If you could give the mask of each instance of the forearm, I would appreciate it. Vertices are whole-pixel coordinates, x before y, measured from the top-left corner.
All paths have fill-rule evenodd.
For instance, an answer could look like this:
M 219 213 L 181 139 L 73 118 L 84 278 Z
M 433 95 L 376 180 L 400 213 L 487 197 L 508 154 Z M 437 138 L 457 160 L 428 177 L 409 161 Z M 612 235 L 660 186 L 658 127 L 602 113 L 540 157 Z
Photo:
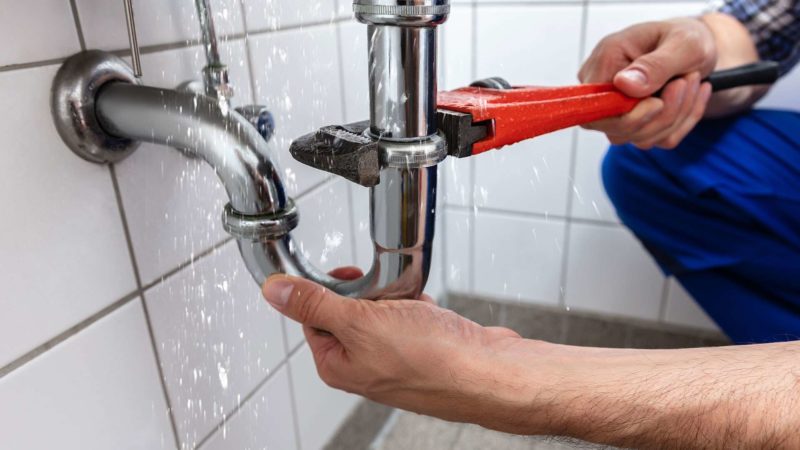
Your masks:
M 706 349 L 668 350 L 630 350 L 586 349 L 553 345 L 544 349 L 540 343 L 533 343 L 528 361 L 531 366 L 528 379 L 543 380 L 507 396 L 519 398 L 518 411 L 504 413 L 510 417 L 525 417 L 526 421 L 511 421 L 507 427 L 487 424 L 492 427 L 518 433 L 565 435 L 618 446 L 642 448 L 800 448 L 800 343 Z
M 751 36 L 747 29 L 734 17 L 721 13 L 712 13 L 703 16 L 701 20 L 711 31 L 714 37 L 717 53 L 717 61 L 716 70 L 726 69 L 759 61 L 759 56 Z M 712 96 L 706 111 L 706 117 L 720 117 L 747 110 L 768 92 L 770 86 L 747 86 L 718 93 Z

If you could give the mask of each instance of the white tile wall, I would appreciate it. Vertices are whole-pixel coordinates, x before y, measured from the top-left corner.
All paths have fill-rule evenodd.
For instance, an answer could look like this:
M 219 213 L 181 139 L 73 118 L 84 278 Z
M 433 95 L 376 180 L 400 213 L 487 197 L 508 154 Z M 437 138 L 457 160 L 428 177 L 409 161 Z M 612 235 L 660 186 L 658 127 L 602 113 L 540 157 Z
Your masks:
M 297 445 L 294 431 L 294 420 L 291 413 L 292 409 L 288 371 L 287 366 L 283 366 L 271 376 L 264 386 L 257 390 L 249 400 L 222 425 L 222 429 L 213 435 L 201 448 L 205 450 L 259 449 L 296 449 Z
M 270 107 L 278 125 L 273 139 L 277 145 L 275 161 L 282 168 L 288 194 L 295 196 L 306 191 L 326 178 L 328 174 L 296 162 L 288 152 L 289 144 L 294 138 L 313 131 L 322 126 L 343 122 L 343 116 L 339 65 L 335 25 L 322 25 L 258 35 L 252 38 L 250 45 L 257 99 Z
M 692 326 L 699 328 L 714 330 L 719 330 L 718 326 L 713 321 L 692 298 L 679 282 L 674 279 L 670 279 L 668 289 L 668 294 L 665 309 L 665 321 L 669 323 Z
M 177 274 L 145 293 L 155 340 L 174 413 L 180 440 L 186 446 L 193 446 L 207 434 L 285 358 L 280 315 L 267 305 L 243 263 L 235 243 L 230 242 L 213 254 L 187 267 Z
M 658 320 L 664 285 L 664 278 L 659 269 L 632 234 L 624 228 L 612 226 L 572 223 L 565 286 L 565 303 L 566 307 L 653 320 Z
M 479 213 L 476 219 L 476 233 L 474 255 L 475 261 L 474 268 L 475 292 L 486 296 L 555 305 L 559 303 L 561 266 L 563 256 L 565 224 L 562 220 L 548 220 L 491 213 Z
M 0 297 L 0 340 L 0 367 L 133 291 L 136 287 L 119 212 L 108 168 L 90 164 L 80 159 L 65 148 L 50 121 L 49 104 L 50 85 L 57 67 L 46 67 L 0 73 L 0 111 L 4 111 L 0 125 L 3 161 L 0 165 L 0 204 L 7 213 L 0 236 L 0 282 L 3 291 Z
M 199 40 L 200 33 L 194 1 L 138 0 L 133 2 L 139 43 L 143 47 L 164 44 Z M 76 0 L 79 15 L 87 47 L 108 50 L 127 49 L 129 45 L 124 11 L 119 2 L 102 0 Z M 211 8 L 214 14 L 216 31 L 221 36 L 244 33 L 244 24 L 239 0 L 211 0 Z
M 601 183 L 600 168 L 608 143 L 601 134 L 578 130 L 574 147 L 569 134 L 542 137 L 510 149 L 504 149 L 464 161 L 449 161 L 443 165 L 446 206 L 447 250 L 446 277 L 448 290 L 473 292 L 496 297 L 525 298 L 529 300 L 553 302 L 560 296 L 561 306 L 663 321 L 683 325 L 706 328 L 711 326 L 705 314 L 673 283 L 667 282 L 635 239 L 621 225 Z M 638 22 L 698 14 L 707 6 L 705 1 L 628 2 L 609 0 L 591 0 L 584 5 L 573 1 L 536 1 L 478 0 L 454 6 L 454 15 L 444 29 L 444 86 L 449 89 L 463 86 L 477 78 L 501 75 L 516 85 L 574 85 L 580 63 L 603 36 Z M 560 290 L 554 301 L 553 295 L 535 294 L 534 282 L 515 272 L 520 265 L 532 264 L 524 259 L 541 257 L 518 243 L 529 241 L 527 221 L 564 216 L 568 224 L 565 238 L 568 248 L 546 268 L 552 279 L 562 283 L 548 283 Z M 797 109 L 799 70 L 780 82 L 761 106 Z M 475 232 L 474 247 L 467 243 Z
M 26 63 L 63 57 L 80 50 L 77 28 L 74 23 L 69 3 L 64 1 L 54 3 L 50 0 L 32 0 L 24 2 L 4 1 L 0 18 L 0 41 L 4 43 L 0 55 L 0 67 L 8 65 Z M 40 40 L 40 36 L 48 37 Z
M 349 414 L 359 400 L 357 396 L 333 389 L 324 384 L 317 375 L 312 355 L 309 346 L 305 345 L 290 358 L 290 363 L 293 384 L 295 388 L 295 397 L 300 437 L 300 449 L 305 450 L 315 450 L 322 449 L 341 424 L 341 419 Z
M 335 0 L 293 0 L 288 2 L 272 0 L 249 0 L 243 3 L 246 11 L 248 29 L 252 31 L 271 30 L 327 21 L 335 19 L 337 7 Z
M 114 448 L 143 449 L 175 449 L 175 443 L 162 390 L 159 383 L 155 357 L 149 339 L 140 299 L 135 299 L 100 321 L 95 323 L 38 358 L 0 380 L 0 441 L 6 449 L 41 449 L 104 450 Z

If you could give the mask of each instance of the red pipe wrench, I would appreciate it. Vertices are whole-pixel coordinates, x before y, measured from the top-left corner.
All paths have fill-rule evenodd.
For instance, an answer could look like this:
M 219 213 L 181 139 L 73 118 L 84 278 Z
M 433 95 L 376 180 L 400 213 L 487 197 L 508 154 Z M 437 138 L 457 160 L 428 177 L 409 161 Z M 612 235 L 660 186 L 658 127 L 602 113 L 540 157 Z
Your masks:
M 512 87 L 499 77 L 475 82 L 472 86 L 438 94 L 438 111 L 439 129 L 445 135 L 450 156 L 468 157 L 562 129 L 624 114 L 632 110 L 642 99 L 628 97 L 610 84 L 590 84 L 567 87 Z M 711 83 L 713 92 L 747 85 L 775 83 L 779 76 L 779 67 L 777 63 L 766 61 L 714 73 L 704 80 Z

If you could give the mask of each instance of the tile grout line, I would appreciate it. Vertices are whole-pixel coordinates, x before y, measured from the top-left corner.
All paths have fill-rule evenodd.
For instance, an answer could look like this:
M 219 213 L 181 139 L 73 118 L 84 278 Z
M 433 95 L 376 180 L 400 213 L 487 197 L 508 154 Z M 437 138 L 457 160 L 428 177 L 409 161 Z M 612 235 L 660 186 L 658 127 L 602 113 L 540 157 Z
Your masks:
M 243 39 L 245 48 L 245 56 L 248 66 L 248 75 L 251 92 L 251 101 L 254 105 L 258 103 L 256 95 L 256 88 L 254 66 L 252 58 L 252 51 L 250 43 L 249 26 L 248 26 L 246 10 L 244 3 L 244 0 L 240 0 L 239 2 L 244 28 L 244 35 Z
M 569 268 L 569 256 L 571 241 L 572 224 L 570 220 L 566 220 L 564 226 L 564 232 L 562 262 L 560 278 L 559 295 L 559 306 L 566 308 L 567 285 Z M 573 211 L 576 167 L 577 167 L 579 133 L 577 129 L 573 129 L 570 153 L 570 163 L 567 188 L 567 200 L 565 214 L 568 219 L 572 219 Z M 578 61 L 579 67 L 583 60 L 586 50 L 586 44 L 588 20 L 588 0 L 583 0 L 581 6 L 581 23 L 580 42 L 578 52 Z
M 218 39 L 222 42 L 228 42 L 251 37 L 296 30 L 301 30 L 313 27 L 319 27 L 346 22 L 351 20 L 351 18 L 336 18 L 331 20 L 317 21 L 305 24 L 300 24 L 276 28 L 261 29 L 242 33 L 233 33 L 225 35 L 221 35 Z M 144 55 L 156 53 L 164 51 L 183 49 L 201 46 L 202 42 L 198 38 L 140 47 L 140 53 Z M 62 57 L 0 66 L 0 73 L 31 68 L 38 68 L 63 63 L 69 55 Z M 129 56 L 130 50 L 126 48 L 106 50 L 109 53 L 122 57 Z
M 470 196 L 469 207 L 471 214 L 468 224 L 469 228 L 468 269 L 468 288 L 471 292 L 475 292 L 476 259 L 477 231 L 477 209 L 475 203 L 475 194 L 477 170 L 474 158 L 470 158 L 469 162 L 470 180 Z M 471 51 L 472 58 L 470 70 L 471 70 L 471 77 L 474 81 L 477 77 L 478 64 L 477 60 L 478 30 L 478 5 L 476 1 L 471 1 L 472 13 L 471 24 L 472 30 Z
M 101 319 L 109 315 L 136 298 L 140 295 L 140 291 L 136 290 L 131 292 L 83 320 L 74 325 L 7 364 L 0 369 L 0 379 L 23 367 L 30 362 L 87 328 Z
M 265 378 L 257 383 L 255 387 L 244 397 L 241 400 L 230 412 L 224 415 L 225 418 L 211 429 L 206 435 L 202 437 L 194 447 L 195 450 L 199 450 L 204 445 L 216 434 L 227 425 L 228 422 L 237 415 L 246 404 L 257 394 L 260 389 L 264 387 L 284 365 L 287 365 L 288 361 L 284 360 L 276 365 L 274 369 L 269 371 Z
M 212 253 L 234 240 L 233 236 L 227 236 L 226 238 L 197 254 L 190 257 L 190 259 L 185 261 L 142 287 L 142 292 L 143 294 L 153 288 L 162 284 L 186 268 L 191 266 Z
M 140 272 L 136 258 L 129 225 L 126 214 L 122 197 L 115 165 L 109 163 L 109 171 L 124 233 L 139 296 L 152 351 L 163 396 L 167 409 L 167 413 L 176 447 L 180 449 L 180 441 L 171 400 L 168 392 L 160 354 L 156 343 L 156 339 L 148 306 L 145 300 Z
M 661 300 L 659 308 L 658 322 L 666 323 L 666 312 L 668 300 L 671 288 L 670 282 L 670 278 L 665 276 L 663 283 Z
M 86 44 L 85 37 L 83 33 L 82 27 L 78 10 L 76 0 L 69 0 L 76 28 L 77 35 L 79 42 L 80 47 L 82 51 L 86 51 Z
M 561 215 L 557 215 L 533 212 L 521 212 L 489 207 L 476 207 L 478 213 L 522 219 L 529 219 L 542 220 L 547 222 L 558 221 L 586 225 L 590 225 L 609 228 L 622 228 L 621 224 L 617 223 L 591 219 L 579 218 Z M 467 206 L 451 204 L 446 204 L 445 209 L 456 212 L 468 213 L 473 212 L 473 208 Z
M 285 339 L 285 347 L 287 351 L 286 360 L 285 358 L 287 369 L 287 374 L 289 385 L 290 402 L 292 411 L 293 426 L 293 430 L 295 437 L 295 442 L 296 450 L 302 450 L 300 426 L 299 421 L 299 416 L 297 408 L 298 403 L 296 399 L 296 389 L 293 377 L 293 370 L 290 358 L 298 351 L 302 344 L 297 347 L 294 351 L 289 352 L 289 346 L 288 339 Z M 288 337 L 288 332 L 286 331 L 285 322 L 284 323 L 284 331 L 286 336 Z

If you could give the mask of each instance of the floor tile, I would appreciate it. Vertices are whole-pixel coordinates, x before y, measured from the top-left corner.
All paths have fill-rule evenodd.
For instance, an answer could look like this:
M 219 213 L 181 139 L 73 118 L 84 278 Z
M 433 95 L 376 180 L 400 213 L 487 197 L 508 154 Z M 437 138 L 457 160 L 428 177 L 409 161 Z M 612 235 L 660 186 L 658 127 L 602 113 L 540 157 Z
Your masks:
M 503 326 L 510 328 L 520 334 L 523 338 L 541 340 L 549 342 L 558 343 L 562 342 L 564 338 L 566 325 L 565 320 L 566 313 L 547 310 L 526 305 L 520 305 L 511 303 L 507 303 L 503 305 L 504 310 L 503 315 L 504 319 Z
M 623 324 L 612 322 L 598 318 L 594 318 L 578 316 L 567 316 L 567 329 L 565 343 L 569 345 L 614 348 L 622 348 L 627 346 L 627 327 Z
M 377 450 L 437 449 L 447 449 L 451 448 L 458 436 L 462 425 L 444 421 L 429 417 L 407 412 L 402 412 L 381 446 Z
M 452 294 L 448 297 L 447 304 L 447 308 L 466 318 L 484 326 L 500 326 L 502 304 L 495 302 L 488 301 L 457 294 Z

